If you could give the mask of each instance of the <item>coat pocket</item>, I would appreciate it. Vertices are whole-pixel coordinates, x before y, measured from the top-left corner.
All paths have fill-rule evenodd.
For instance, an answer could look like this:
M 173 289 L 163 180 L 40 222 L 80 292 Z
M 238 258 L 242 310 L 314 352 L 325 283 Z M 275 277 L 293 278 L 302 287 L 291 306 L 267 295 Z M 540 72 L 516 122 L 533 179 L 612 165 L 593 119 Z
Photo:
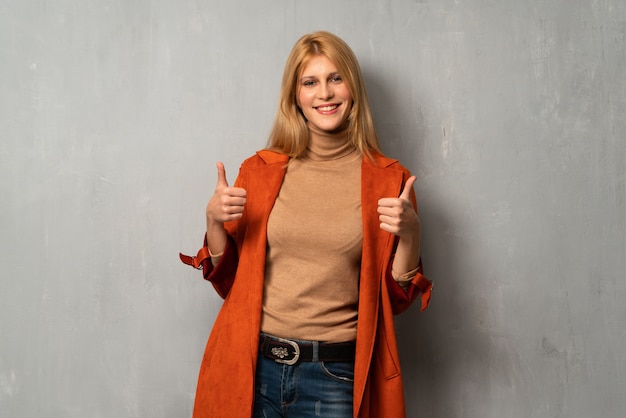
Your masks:
M 400 371 L 397 356 L 397 349 L 392 348 L 389 343 L 388 334 L 383 321 L 381 319 L 379 326 L 375 353 L 376 357 L 376 361 L 385 379 L 392 379 L 400 375 Z M 395 340 L 393 346 L 395 348 Z

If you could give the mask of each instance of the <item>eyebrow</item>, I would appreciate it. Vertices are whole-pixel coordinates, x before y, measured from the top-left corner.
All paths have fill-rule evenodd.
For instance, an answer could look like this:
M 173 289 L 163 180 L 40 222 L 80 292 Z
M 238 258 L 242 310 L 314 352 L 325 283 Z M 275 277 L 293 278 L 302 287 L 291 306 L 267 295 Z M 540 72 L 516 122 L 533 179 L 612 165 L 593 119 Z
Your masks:
M 318 77 L 314 75 L 313 75 L 304 75 L 300 78 L 303 79 L 313 79 Z M 327 78 L 330 78 L 341 74 L 337 71 L 335 71 L 330 73 L 327 76 Z

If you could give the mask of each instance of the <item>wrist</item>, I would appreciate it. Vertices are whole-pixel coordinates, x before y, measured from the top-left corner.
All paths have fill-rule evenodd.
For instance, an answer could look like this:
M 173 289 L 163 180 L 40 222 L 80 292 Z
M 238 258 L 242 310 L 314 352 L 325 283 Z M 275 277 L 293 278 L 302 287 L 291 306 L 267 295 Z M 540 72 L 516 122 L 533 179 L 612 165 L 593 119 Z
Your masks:
M 225 231 L 224 223 L 209 217 L 207 217 L 206 221 L 207 231 L 208 233 L 215 232 L 220 232 Z
M 223 223 L 219 222 L 212 222 L 207 219 L 207 223 L 206 238 L 207 246 L 210 252 L 215 255 L 221 253 L 224 249 L 226 245 L 227 239 L 227 232 L 225 228 Z

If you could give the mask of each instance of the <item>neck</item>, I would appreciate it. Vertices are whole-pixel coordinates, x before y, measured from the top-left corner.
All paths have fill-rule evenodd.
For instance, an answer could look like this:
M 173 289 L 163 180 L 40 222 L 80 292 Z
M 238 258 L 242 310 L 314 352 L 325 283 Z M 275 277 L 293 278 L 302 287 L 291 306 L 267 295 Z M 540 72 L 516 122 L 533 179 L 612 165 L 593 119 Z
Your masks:
M 327 160 L 334 160 L 342 158 L 353 153 L 356 149 L 353 144 L 349 141 L 347 129 L 343 127 L 334 131 L 324 131 L 308 123 L 309 135 L 310 139 L 307 151 L 307 157 L 312 160 L 322 161 Z

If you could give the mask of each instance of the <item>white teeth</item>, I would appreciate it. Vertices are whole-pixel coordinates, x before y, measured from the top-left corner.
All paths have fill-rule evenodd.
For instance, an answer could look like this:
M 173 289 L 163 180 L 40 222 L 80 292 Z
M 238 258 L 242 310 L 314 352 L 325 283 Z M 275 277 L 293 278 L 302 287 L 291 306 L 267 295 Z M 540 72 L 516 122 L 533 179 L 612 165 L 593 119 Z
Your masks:
M 318 110 L 326 112 L 327 111 L 331 111 L 337 108 L 339 106 L 337 105 L 330 105 L 332 106 L 328 106 L 318 107 Z

